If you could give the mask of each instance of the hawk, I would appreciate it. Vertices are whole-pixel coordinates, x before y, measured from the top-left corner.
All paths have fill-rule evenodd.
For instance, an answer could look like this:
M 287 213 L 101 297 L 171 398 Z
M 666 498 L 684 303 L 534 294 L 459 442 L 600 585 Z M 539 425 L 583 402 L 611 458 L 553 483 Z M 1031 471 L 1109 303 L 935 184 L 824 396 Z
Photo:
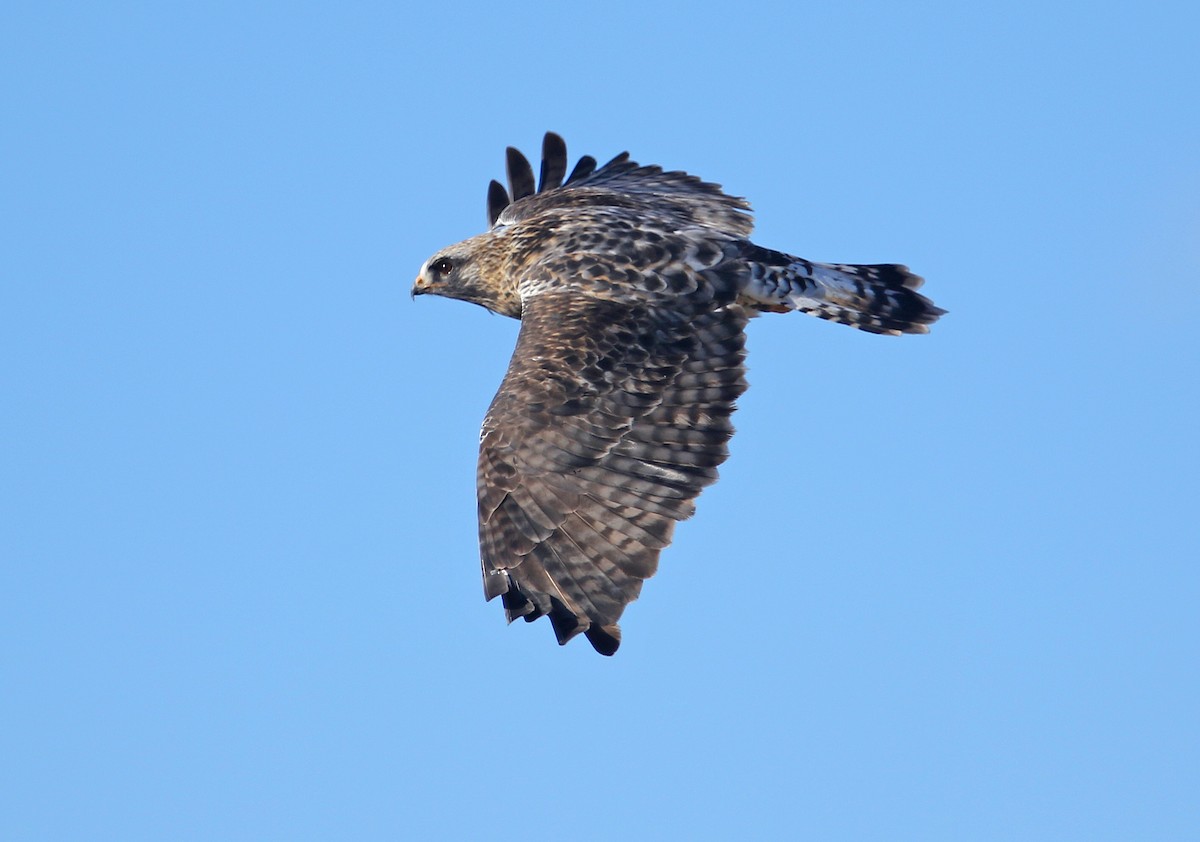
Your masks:
M 482 424 L 477 480 L 479 532 L 485 597 L 501 597 L 507 620 L 548 617 L 560 645 L 582 633 L 599 653 L 612 656 L 622 640 L 617 620 L 655 570 L 677 522 L 692 516 L 698 494 L 717 479 L 717 468 L 726 458 L 736 400 L 744 391 L 744 328 L 759 313 L 803 312 L 877 334 L 923 334 L 944 312 L 917 291 L 923 280 L 901 265 L 820 264 L 752 243 L 750 204 L 690 174 L 637 164 L 624 152 L 602 166 L 585 155 L 567 175 L 567 146 L 557 134 L 545 134 L 539 179 L 517 149 L 507 148 L 508 189 L 492 180 L 487 195 L 489 231 L 440 250 L 424 263 L 411 292 L 469 301 L 522 322 L 511 363 Z

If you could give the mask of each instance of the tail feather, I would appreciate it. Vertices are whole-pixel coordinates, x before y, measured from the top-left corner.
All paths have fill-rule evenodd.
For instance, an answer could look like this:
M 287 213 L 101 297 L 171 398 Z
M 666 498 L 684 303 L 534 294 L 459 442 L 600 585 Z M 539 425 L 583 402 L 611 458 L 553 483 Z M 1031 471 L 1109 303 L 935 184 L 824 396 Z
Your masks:
M 930 325 L 946 312 L 917 291 L 924 280 L 901 265 L 891 264 L 862 265 L 817 263 L 747 243 L 742 255 L 751 265 L 750 277 L 740 301 L 753 309 L 775 312 L 800 311 L 876 334 L 928 333 Z

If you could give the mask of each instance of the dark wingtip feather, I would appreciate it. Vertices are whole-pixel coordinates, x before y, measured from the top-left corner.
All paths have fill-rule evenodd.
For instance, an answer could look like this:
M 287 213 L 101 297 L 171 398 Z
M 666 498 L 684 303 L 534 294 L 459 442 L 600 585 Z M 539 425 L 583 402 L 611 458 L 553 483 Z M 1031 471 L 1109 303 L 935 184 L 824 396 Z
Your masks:
M 548 614 L 553 629 L 559 644 L 564 645 L 581 632 L 582 620 L 556 599 L 552 599 L 552 607 Z
M 617 155 L 605 164 L 601 169 L 605 169 L 626 163 L 630 158 L 630 153 L 626 151 Z M 662 171 L 660 167 L 658 171 Z
M 584 155 L 579 159 L 565 183 L 569 184 L 584 178 L 590 175 L 595 171 L 597 164 L 596 159 L 588 155 Z
M 485 601 L 489 601 L 510 591 L 508 576 L 505 572 L 491 572 L 485 574 L 483 578 Z
M 487 202 L 488 222 L 489 226 L 494 226 L 501 212 L 510 204 L 511 200 L 505 188 L 497 180 L 492 180 L 489 185 L 488 191 Z
M 567 150 L 565 142 L 560 136 L 552 132 L 547 132 L 544 137 L 542 151 L 541 171 L 537 191 L 541 192 L 561 186 L 566 173 L 567 161 Z
M 612 656 L 620 646 L 621 638 L 621 632 L 618 624 L 611 624 L 606 626 L 593 625 L 585 632 L 585 636 L 598 653 L 605 656 Z
M 532 166 L 522 153 L 513 147 L 507 147 L 506 154 L 507 173 L 511 196 L 514 201 L 536 193 L 536 186 Z
M 510 623 L 519 617 L 525 618 L 526 622 L 531 622 L 539 617 L 532 602 L 519 591 L 514 589 L 510 589 L 502 593 L 502 605 L 505 610 L 506 621 Z

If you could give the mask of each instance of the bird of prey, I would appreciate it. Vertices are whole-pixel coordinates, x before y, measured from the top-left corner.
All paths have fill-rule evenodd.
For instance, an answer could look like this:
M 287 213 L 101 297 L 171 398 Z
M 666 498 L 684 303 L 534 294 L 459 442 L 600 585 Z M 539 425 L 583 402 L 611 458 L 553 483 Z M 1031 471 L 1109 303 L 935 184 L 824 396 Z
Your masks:
M 677 522 L 693 515 L 695 497 L 717 478 L 717 467 L 726 459 L 735 401 L 744 391 L 744 327 L 759 313 L 803 312 L 877 334 L 924 333 L 944 312 L 917 291 L 923 280 L 901 265 L 820 264 L 752 243 L 749 203 L 687 173 L 640 165 L 623 152 L 600 168 L 591 156 L 583 156 L 568 175 L 566 145 L 558 135 L 546 133 L 538 182 L 527 159 L 513 147 L 507 150 L 508 189 L 492 180 L 487 195 L 488 231 L 440 250 L 425 262 L 411 291 L 469 301 L 522 322 L 511 363 L 483 422 L 477 476 L 478 512 L 484 592 L 488 601 L 500 595 L 508 621 L 548 616 L 560 645 L 582 633 L 599 653 L 612 656 L 622 641 L 618 620 L 652 574 Z

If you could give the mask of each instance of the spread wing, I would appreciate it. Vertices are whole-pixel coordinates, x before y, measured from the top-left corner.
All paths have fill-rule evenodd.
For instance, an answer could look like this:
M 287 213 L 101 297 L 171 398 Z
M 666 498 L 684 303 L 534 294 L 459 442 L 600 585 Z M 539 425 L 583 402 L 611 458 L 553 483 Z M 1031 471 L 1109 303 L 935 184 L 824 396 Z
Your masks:
M 555 133 L 547 133 L 543 141 L 541 177 L 535 189 L 533 167 L 516 148 L 507 148 L 508 189 L 495 180 L 490 183 L 488 194 L 488 217 L 490 226 L 511 224 L 552 208 L 609 205 L 645 210 L 671 219 L 681 225 L 699 225 L 716 229 L 734 237 L 748 237 L 753 227 L 749 204 L 743 199 L 724 194 L 720 186 L 680 171 L 664 171 L 658 166 L 641 166 L 622 153 L 597 170 L 595 159 L 584 155 L 564 182 L 568 158 L 565 142 Z
M 620 644 L 619 617 L 657 567 L 659 551 L 670 542 L 675 522 L 691 516 L 698 493 L 716 479 L 716 468 L 726 459 L 735 399 L 745 390 L 743 359 L 745 315 L 738 306 L 724 306 L 692 316 L 652 303 L 629 304 L 576 292 L 555 292 L 533 296 L 525 302 L 519 339 L 510 366 L 483 424 L 477 481 L 484 588 L 488 600 L 502 595 L 508 621 L 549 616 L 560 644 L 583 632 L 599 653 L 611 655 Z

